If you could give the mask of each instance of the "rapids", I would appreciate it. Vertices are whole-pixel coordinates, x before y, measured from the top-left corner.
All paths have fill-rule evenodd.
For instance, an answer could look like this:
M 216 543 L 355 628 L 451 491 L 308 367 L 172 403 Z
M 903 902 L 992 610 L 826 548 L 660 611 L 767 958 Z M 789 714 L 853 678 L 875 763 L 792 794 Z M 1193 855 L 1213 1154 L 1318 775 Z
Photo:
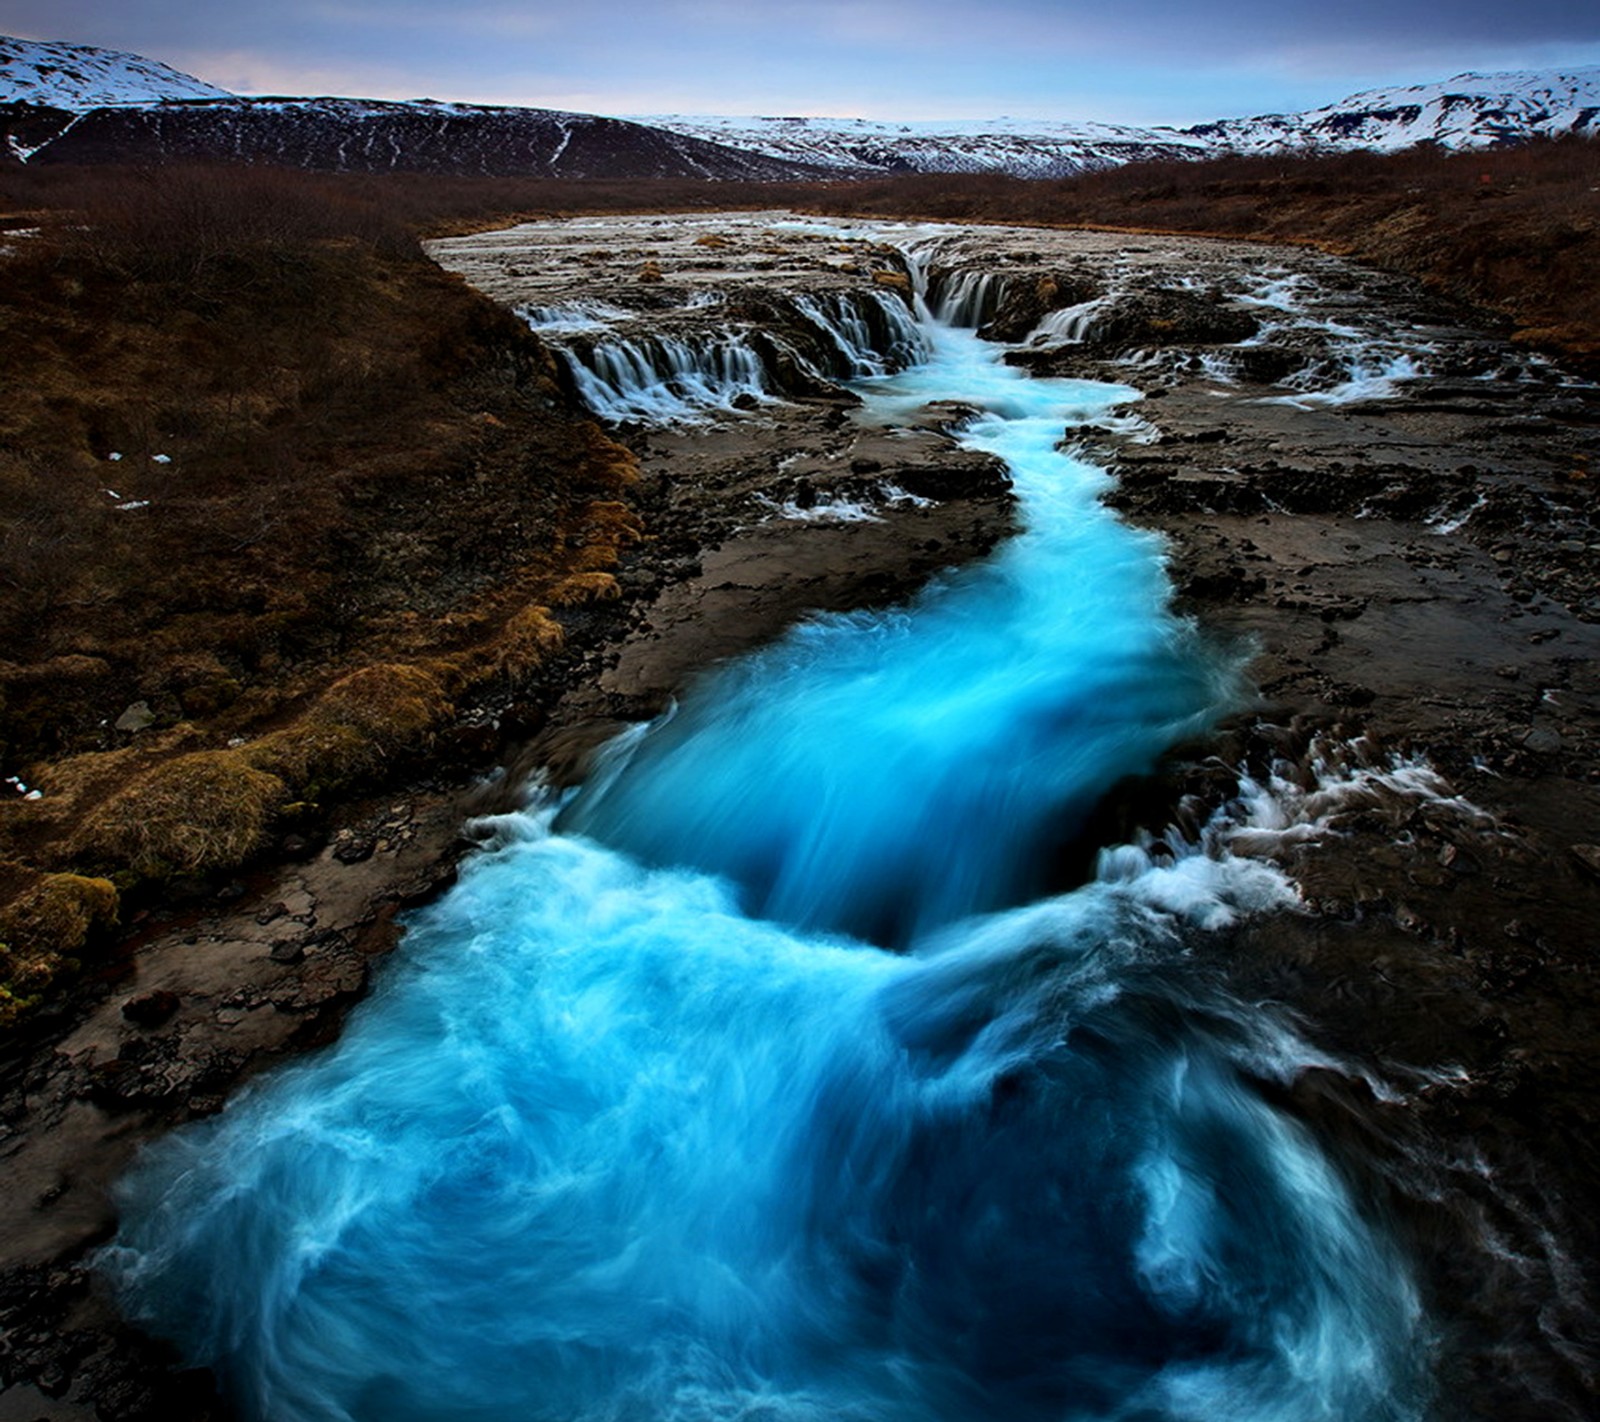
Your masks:
M 1066 432 L 1137 398 L 1130 388 L 1026 378 L 975 337 L 922 309 L 923 362 L 861 383 L 869 418 L 890 422 L 937 398 L 976 409 L 962 438 L 1010 465 L 1026 528 L 987 564 L 945 578 L 900 609 L 815 619 L 764 652 L 707 676 L 661 723 L 626 734 L 577 797 L 504 817 L 453 892 L 415 917 L 400 956 L 337 1046 L 258 1085 L 215 1120 L 178 1133 L 148 1153 L 122 1187 L 122 1232 L 102 1260 L 128 1313 L 217 1373 L 245 1416 L 271 1422 L 705 1419 L 1399 1421 L 1424 1415 L 1429 1333 L 1404 1261 L 1311 1135 L 1267 1098 L 1314 1055 L 1275 1019 L 1208 986 L 1183 960 L 1186 937 L 1293 900 L 1276 871 L 1227 851 L 1227 827 L 1158 859 L 1131 847 L 1106 852 L 1090 883 L 1040 897 L 1096 801 L 1232 706 L 1238 674 L 1169 611 L 1159 543 L 1101 508 L 1105 474 L 1058 448 Z M 959 304 L 976 312 L 989 297 L 970 284 Z

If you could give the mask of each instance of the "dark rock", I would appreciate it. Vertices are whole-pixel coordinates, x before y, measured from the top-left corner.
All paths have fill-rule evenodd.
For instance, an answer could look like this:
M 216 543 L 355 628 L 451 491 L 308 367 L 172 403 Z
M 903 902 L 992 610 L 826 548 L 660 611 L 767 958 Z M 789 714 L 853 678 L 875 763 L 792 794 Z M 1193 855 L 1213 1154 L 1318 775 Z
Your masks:
M 1044 317 L 1056 311 L 1081 304 L 1099 295 L 1099 287 L 1076 274 L 1052 273 L 1030 280 L 1008 281 L 995 315 L 981 327 L 979 334 L 985 339 L 1005 343 L 1024 340 Z
M 1522 741 L 1524 748 L 1537 754 L 1554 754 L 1562 749 L 1563 737 L 1550 727 L 1535 727 L 1523 736 Z
M 1259 320 L 1247 311 L 1228 304 L 1220 294 L 1161 289 L 1132 292 L 1096 314 L 1083 339 L 1084 349 L 1109 354 L 1133 348 L 1231 344 L 1249 339 L 1259 331 Z
M 988 499 L 1004 497 L 1009 489 L 1009 480 L 1004 467 L 997 459 L 951 467 L 937 466 L 903 468 L 892 471 L 892 477 L 899 486 L 913 495 L 942 502 L 958 499 Z
M 155 1028 L 171 1018 L 180 1006 L 180 1000 L 176 994 L 166 990 L 157 990 L 130 999 L 122 1005 L 121 1014 L 125 1019 L 142 1028 Z
M 351 835 L 341 840 L 333 852 L 333 857 L 342 864 L 351 865 L 362 862 L 371 857 L 375 848 L 375 841 L 370 838 Z
M 157 718 L 147 701 L 139 701 L 128 706 L 115 721 L 114 728 L 119 731 L 136 734 L 155 724 Z
M 1578 864 L 1595 877 L 1600 878 L 1600 845 L 1582 843 L 1571 845 L 1569 851 Z

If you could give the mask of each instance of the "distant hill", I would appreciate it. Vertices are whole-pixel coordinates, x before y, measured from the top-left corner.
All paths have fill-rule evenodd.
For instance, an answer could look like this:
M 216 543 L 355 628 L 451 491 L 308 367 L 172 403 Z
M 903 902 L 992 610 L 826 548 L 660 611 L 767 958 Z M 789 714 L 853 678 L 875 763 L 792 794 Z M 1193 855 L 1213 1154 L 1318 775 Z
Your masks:
M 529 108 L 416 101 L 237 96 L 140 56 L 91 47 L 0 38 L 0 161 L 47 163 L 159 162 L 183 159 L 259 162 L 334 171 L 451 173 L 474 176 L 777 181 L 909 173 L 1001 173 L 1030 178 L 1060 177 L 1137 161 L 1283 151 L 1404 148 L 1423 141 L 1454 148 L 1496 145 L 1535 137 L 1600 132 L 1600 68 L 1459 76 L 1441 83 L 1359 93 L 1331 106 L 1299 113 L 1228 119 L 1184 129 L 1016 119 L 902 122 L 802 117 L 655 116 L 631 120 Z
M 330 171 L 443 173 L 494 177 L 641 178 L 777 181 L 817 176 L 816 170 L 618 119 L 538 109 L 439 103 L 431 100 L 393 102 L 330 98 L 236 98 L 95 109 L 62 123 L 54 136 L 41 142 L 35 134 L 13 140 L 12 151 L 32 163 L 161 162 L 179 160 L 245 161 Z
M 1249 153 L 1311 148 L 1397 151 L 1424 141 L 1452 149 L 1474 148 L 1574 133 L 1593 137 L 1600 132 L 1600 66 L 1579 69 L 1460 75 L 1443 82 L 1357 93 L 1336 104 L 1300 113 L 1218 121 L 1184 130 L 1187 134 L 1229 152 Z
M 1211 150 L 1206 142 L 1169 128 L 1142 128 L 1100 123 L 1005 119 L 900 122 L 809 117 L 751 117 L 661 115 L 640 117 L 641 123 L 779 159 L 822 166 L 841 176 L 858 176 L 864 171 L 883 173 L 935 172 L 999 172 L 1031 178 L 1065 177 L 1082 171 L 1149 159 L 1204 156 Z
M 133 54 L 73 44 L 24 40 L 0 36 L 0 101 L 26 103 L 71 112 L 80 112 L 106 105 L 121 106 L 157 103 L 167 100 L 230 98 L 229 92 L 162 64 Z
M 184 159 L 262 162 L 332 171 L 455 173 L 482 176 L 613 178 L 649 177 L 761 181 L 814 177 L 818 170 L 617 119 L 541 109 L 415 101 L 239 96 L 142 57 L 88 46 L 0 38 L 0 124 L 5 156 L 23 163 L 159 162 Z

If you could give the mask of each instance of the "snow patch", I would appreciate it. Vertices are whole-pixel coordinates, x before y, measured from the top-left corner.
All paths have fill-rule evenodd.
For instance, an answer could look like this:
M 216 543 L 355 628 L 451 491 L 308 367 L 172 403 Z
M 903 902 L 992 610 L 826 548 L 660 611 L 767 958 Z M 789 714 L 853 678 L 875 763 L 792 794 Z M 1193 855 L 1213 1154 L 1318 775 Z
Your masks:
M 80 113 L 97 107 L 143 107 L 176 100 L 225 99 L 234 97 L 230 92 L 143 56 L 85 45 L 0 37 L 0 102 L 25 103 Z M 25 148 L 12 139 L 11 148 L 24 162 L 37 148 Z

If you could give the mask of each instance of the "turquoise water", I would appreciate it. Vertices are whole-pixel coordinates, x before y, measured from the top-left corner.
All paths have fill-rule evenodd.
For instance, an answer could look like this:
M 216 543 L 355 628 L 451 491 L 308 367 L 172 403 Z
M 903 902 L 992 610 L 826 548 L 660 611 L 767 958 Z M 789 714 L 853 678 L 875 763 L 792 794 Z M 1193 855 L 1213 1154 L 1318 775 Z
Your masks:
M 984 565 L 947 578 L 905 608 L 820 620 L 697 685 L 664 723 L 624 738 L 577 798 L 508 817 L 447 898 L 416 917 L 399 959 L 336 1047 L 261 1084 L 216 1120 L 168 1138 L 124 1182 L 122 1234 L 104 1262 L 129 1312 L 217 1371 L 247 1417 L 266 1419 L 551 1419 L 1187 1419 L 1356 1422 L 1421 1416 L 1426 1333 L 1405 1265 L 1303 1128 L 1268 1104 L 1259 1083 L 1291 1076 L 1304 1050 L 1269 1018 L 1198 984 L 1182 958 L 1186 936 L 1290 897 L 1272 870 L 1195 846 L 1160 865 L 1131 849 L 1106 855 L 1096 880 L 1056 898 L 1038 894 L 1100 796 L 1227 709 L 1234 677 L 1167 608 L 1159 545 L 1098 506 L 1105 475 L 1056 451 L 1065 429 L 1134 396 L 1120 387 L 1023 378 L 971 334 L 931 324 L 925 363 L 863 387 L 876 418 L 954 397 L 980 409 L 965 438 L 1011 465 L 1027 529 Z

